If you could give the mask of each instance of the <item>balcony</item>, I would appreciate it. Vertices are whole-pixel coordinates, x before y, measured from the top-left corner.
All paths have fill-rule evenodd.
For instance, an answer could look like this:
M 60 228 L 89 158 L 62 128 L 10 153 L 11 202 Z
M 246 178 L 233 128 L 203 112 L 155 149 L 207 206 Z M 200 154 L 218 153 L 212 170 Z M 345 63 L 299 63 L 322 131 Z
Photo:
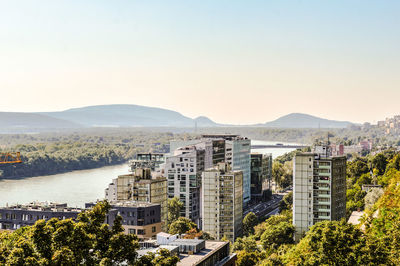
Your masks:
M 319 172 L 318 174 L 319 176 L 323 176 L 330 177 L 331 175 L 331 173 L 323 173 Z
M 323 165 L 319 165 L 318 168 L 323 169 L 330 169 L 331 168 L 328 164 L 327 166 Z
M 323 198 L 330 198 L 330 195 L 328 194 L 317 194 L 316 197 Z
M 313 211 L 322 212 L 328 212 L 328 214 L 331 210 L 327 208 L 322 206 L 320 207 L 314 205 L 313 209 L 315 210 Z

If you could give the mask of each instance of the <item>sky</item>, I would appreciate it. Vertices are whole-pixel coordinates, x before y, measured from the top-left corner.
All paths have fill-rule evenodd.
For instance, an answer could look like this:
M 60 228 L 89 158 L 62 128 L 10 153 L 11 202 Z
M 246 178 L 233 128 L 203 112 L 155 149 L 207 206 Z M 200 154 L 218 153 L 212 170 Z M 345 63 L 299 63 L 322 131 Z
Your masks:
M 83 106 L 105 104 L 134 104 L 172 109 L 192 118 L 203 115 L 219 123 L 248 124 L 265 122 L 293 112 L 307 113 L 325 118 L 358 122 L 373 122 L 400 113 L 400 15 L 400 1 L 341 0 L 329 1 L 312 0 L 238 1 L 212 0 L 192 1 L 76 0 L 0 1 L 0 111 L 27 112 L 56 111 Z

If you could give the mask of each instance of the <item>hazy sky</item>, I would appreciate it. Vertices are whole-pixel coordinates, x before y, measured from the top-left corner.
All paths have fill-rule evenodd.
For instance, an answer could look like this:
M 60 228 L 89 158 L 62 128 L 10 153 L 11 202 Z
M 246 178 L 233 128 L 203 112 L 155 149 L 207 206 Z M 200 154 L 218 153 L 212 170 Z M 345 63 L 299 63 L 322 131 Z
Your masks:
M 167 1 L 70 0 L 66 1 L 0 1 L 0 111 L 49 111 L 89 105 L 122 103 L 135 104 L 173 109 L 189 117 L 205 115 L 218 122 L 242 124 L 268 121 L 292 112 L 303 112 L 328 118 L 358 122 L 375 121 L 400 112 L 400 1 L 369 0 L 300 1 L 268 0 L 252 1 Z

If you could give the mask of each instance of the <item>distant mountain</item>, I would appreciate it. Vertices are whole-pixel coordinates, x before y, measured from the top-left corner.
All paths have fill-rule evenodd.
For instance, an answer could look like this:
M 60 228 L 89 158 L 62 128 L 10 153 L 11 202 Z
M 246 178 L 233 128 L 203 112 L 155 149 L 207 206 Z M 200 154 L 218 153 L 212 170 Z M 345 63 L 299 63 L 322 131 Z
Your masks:
M 273 121 L 265 123 L 260 126 L 270 127 L 283 128 L 345 128 L 354 124 L 346 121 L 338 121 L 325 119 L 310 115 L 306 114 L 298 113 L 292 113 L 281 117 Z
M 165 109 L 135 105 L 121 104 L 116 105 L 101 105 L 70 109 L 63 111 L 56 112 L 24 113 L 0 112 L 0 131 L 14 132 L 56 129 L 62 129 L 88 127 L 181 127 L 192 128 L 196 126 L 201 127 L 233 126 L 234 125 L 219 124 L 204 116 L 200 116 L 194 119 L 185 116 L 175 111 Z M 325 119 L 305 114 L 297 113 L 293 113 L 263 124 L 251 125 L 261 127 L 292 128 L 345 128 L 353 123 L 342 121 L 337 121 Z
M 0 130 L 4 131 L 9 130 L 23 131 L 31 129 L 42 129 L 46 128 L 51 129 L 76 128 L 82 127 L 79 124 L 69 121 L 40 114 L 33 113 L 11 112 L 0 112 Z
M 63 119 L 76 122 L 85 126 L 90 127 L 96 126 L 103 127 L 164 127 L 195 127 L 195 120 L 185 116 L 177 112 L 165 109 L 135 105 L 101 105 L 97 106 L 91 106 L 71 109 L 59 112 L 52 112 L 40 113 L 58 119 Z M 215 123 L 204 117 L 197 122 L 200 124 L 206 124 Z
M 216 123 L 210 119 L 204 116 L 201 116 L 194 119 L 194 120 L 197 124 L 197 126 L 202 127 L 212 127 L 220 125 Z

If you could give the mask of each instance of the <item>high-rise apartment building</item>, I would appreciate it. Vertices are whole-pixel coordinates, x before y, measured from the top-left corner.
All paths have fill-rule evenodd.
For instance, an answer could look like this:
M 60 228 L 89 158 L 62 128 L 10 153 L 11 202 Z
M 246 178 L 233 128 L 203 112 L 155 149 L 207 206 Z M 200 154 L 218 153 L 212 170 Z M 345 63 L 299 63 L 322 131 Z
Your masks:
M 225 235 L 232 243 L 238 237 L 242 236 L 243 202 L 243 175 L 242 171 L 235 171 L 230 169 L 230 165 L 227 163 L 219 163 L 216 167 L 205 170 L 202 174 L 202 196 L 201 200 L 202 212 L 202 230 L 206 231 L 213 237 L 218 240 L 222 239 Z
M 205 151 L 204 146 L 200 144 L 192 145 L 178 148 L 174 151 L 174 155 L 167 157 L 164 169 L 164 174 L 167 178 L 168 194 L 168 198 L 178 197 L 180 201 L 185 204 L 181 210 L 181 215 L 190 219 L 199 224 L 200 214 L 200 196 L 201 174 L 204 169 L 205 161 Z
M 105 198 L 108 200 L 113 202 L 118 201 L 124 201 L 147 202 L 161 205 L 161 218 L 164 223 L 164 227 L 167 220 L 167 183 L 166 178 L 159 176 L 152 176 L 151 169 L 145 168 L 137 168 L 133 174 L 121 175 L 114 179 L 105 191 Z
M 271 189 L 270 185 L 272 174 L 272 154 L 251 153 L 251 196 L 252 200 L 261 200 L 265 194 L 266 190 Z
M 293 199 L 293 223 L 296 228 L 295 238 L 297 242 L 311 226 L 318 222 L 326 220 L 339 220 L 345 216 L 346 210 L 346 157 L 342 156 L 331 156 L 329 148 L 325 147 L 317 147 L 313 153 L 303 153 L 296 155 L 294 159 L 293 176 L 294 184 Z
M 215 151 L 218 151 L 218 148 L 222 148 L 223 140 L 225 143 L 225 150 L 224 161 L 231 165 L 232 170 L 237 170 L 243 172 L 243 202 L 246 203 L 250 201 L 251 195 L 251 182 L 250 163 L 251 141 L 250 139 L 237 135 L 226 134 L 218 134 L 214 135 L 202 135 L 202 139 L 215 140 L 219 140 L 221 141 L 219 146 L 213 147 Z M 212 159 L 223 157 L 217 157 L 220 153 L 216 152 Z M 214 164 L 220 162 L 217 159 Z

